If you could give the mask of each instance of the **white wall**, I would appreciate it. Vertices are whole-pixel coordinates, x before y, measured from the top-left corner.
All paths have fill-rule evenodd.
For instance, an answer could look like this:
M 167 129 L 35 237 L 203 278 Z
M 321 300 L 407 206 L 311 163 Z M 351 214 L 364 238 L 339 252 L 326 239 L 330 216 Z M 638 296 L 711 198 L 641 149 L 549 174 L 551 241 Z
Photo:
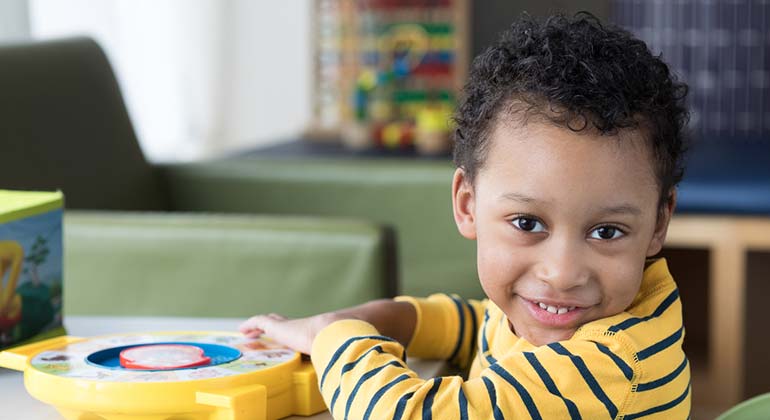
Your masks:
M 228 83 L 225 91 L 230 95 L 225 102 L 231 105 L 225 116 L 225 138 L 229 140 L 228 148 L 237 148 L 244 145 L 243 136 L 263 144 L 273 141 L 277 138 L 296 136 L 310 121 L 312 108 L 310 101 L 311 78 L 310 11 L 312 0 L 268 1 L 243 0 L 234 2 L 231 38 L 227 42 L 233 49 L 227 61 L 226 76 Z
M 27 0 L 0 0 L 0 42 L 4 42 L 25 39 L 29 37 L 29 26 L 28 5 Z
M 300 133 L 310 119 L 310 73 L 309 18 L 311 1 L 191 0 L 30 0 L 31 33 L 37 40 L 84 34 L 95 38 L 105 50 L 115 70 L 142 147 L 148 158 L 155 161 L 188 160 L 216 156 L 292 138 Z

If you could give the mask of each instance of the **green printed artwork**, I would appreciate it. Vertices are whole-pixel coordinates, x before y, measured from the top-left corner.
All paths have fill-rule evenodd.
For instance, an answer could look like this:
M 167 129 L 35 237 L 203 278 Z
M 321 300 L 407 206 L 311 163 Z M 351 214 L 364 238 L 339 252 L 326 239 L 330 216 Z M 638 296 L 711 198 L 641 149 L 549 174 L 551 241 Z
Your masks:
M 62 193 L 12 191 L 0 190 L 0 349 L 53 334 L 63 334 L 61 319 L 62 295 Z

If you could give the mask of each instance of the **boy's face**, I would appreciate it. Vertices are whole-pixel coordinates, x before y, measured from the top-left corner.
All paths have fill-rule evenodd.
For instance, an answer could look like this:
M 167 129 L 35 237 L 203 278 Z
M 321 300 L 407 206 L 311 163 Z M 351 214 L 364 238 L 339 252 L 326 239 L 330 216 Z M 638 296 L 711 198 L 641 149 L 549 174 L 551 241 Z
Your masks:
M 501 123 L 492 134 L 486 160 L 478 172 L 474 184 L 470 185 L 461 169 L 457 170 L 453 182 L 453 202 L 456 221 L 462 236 L 477 240 L 478 275 L 485 293 L 507 316 L 515 332 L 535 345 L 569 339 L 580 326 L 588 322 L 620 313 L 629 306 L 640 288 L 646 257 L 656 254 L 662 247 L 674 200 L 658 219 L 659 188 L 654 174 L 649 146 L 638 132 L 625 132 L 618 138 L 587 132 L 577 133 L 545 123 L 531 122 L 527 124 Z

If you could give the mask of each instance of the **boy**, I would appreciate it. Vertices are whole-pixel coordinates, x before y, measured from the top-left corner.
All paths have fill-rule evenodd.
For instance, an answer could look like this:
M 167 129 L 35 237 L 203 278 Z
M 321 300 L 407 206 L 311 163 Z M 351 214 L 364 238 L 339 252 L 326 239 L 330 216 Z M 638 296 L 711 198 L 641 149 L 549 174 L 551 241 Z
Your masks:
M 436 419 L 688 418 L 690 410 L 690 367 L 682 350 L 683 330 L 679 294 L 663 260 L 648 259 L 661 250 L 675 202 L 675 186 L 682 176 L 682 137 L 688 114 L 682 104 L 687 88 L 673 77 L 664 63 L 650 54 L 645 44 L 619 28 L 604 26 L 590 15 L 580 14 L 573 18 L 553 17 L 541 24 L 525 16 L 474 62 L 465 97 L 456 114 L 455 174 L 452 184 L 453 214 L 460 234 L 476 241 L 479 280 L 488 298 L 482 302 L 445 295 L 377 301 L 340 311 L 292 321 L 275 314 L 253 317 L 242 324 L 241 331 L 253 337 L 264 333 L 291 347 L 311 355 L 325 401 L 336 419 Z M 442 358 L 471 369 L 467 381 L 458 376 L 421 380 L 406 365 L 404 346 L 413 357 Z

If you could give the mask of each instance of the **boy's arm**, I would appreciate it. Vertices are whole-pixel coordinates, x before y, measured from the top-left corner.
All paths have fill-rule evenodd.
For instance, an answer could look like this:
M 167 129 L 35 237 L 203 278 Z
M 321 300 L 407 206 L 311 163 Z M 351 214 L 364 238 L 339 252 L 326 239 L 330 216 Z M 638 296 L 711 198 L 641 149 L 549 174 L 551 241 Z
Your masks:
M 386 299 L 372 301 L 358 306 L 305 318 L 289 319 L 276 314 L 260 315 L 255 316 L 242 323 L 239 330 L 248 336 L 254 337 L 264 334 L 293 349 L 306 354 L 310 353 L 313 340 L 320 330 L 337 320 L 354 319 L 365 321 L 374 326 L 381 335 L 392 338 L 408 349 L 409 355 L 420 358 L 448 360 L 465 370 L 470 364 L 475 350 L 475 341 L 484 310 L 484 302 L 475 300 L 465 300 L 453 295 L 443 294 L 435 294 L 425 298 L 402 296 L 394 300 Z
M 295 350 L 310 355 L 312 343 L 319 331 L 328 325 L 338 320 L 351 319 L 362 320 L 372 325 L 383 335 L 390 337 L 407 346 L 415 329 L 417 314 L 414 306 L 409 303 L 385 299 L 368 302 L 358 306 L 305 318 L 289 319 L 277 314 L 258 315 L 250 318 L 240 325 L 239 330 L 247 336 L 254 337 L 264 334 Z
M 371 324 L 354 320 L 344 320 L 330 325 L 321 331 L 313 344 L 312 359 L 324 399 L 335 419 L 420 419 L 429 418 L 452 419 L 481 419 L 616 418 L 623 415 L 633 418 L 649 413 L 663 413 L 668 418 L 686 418 L 689 410 L 689 371 L 672 377 L 661 387 L 632 391 L 640 373 L 626 347 L 606 337 L 597 336 L 603 343 L 586 340 L 572 340 L 534 349 L 530 352 L 515 351 L 500 360 L 488 360 L 491 365 L 480 373 L 479 377 L 465 381 L 458 375 L 423 380 L 405 364 L 403 347 L 397 342 L 381 335 Z
M 396 298 L 396 300 L 410 303 L 416 309 L 416 323 L 412 338 L 407 349 L 409 356 L 418 358 L 447 360 L 464 370 L 469 367 L 475 353 L 476 341 L 483 318 L 486 301 L 466 300 L 454 295 L 442 293 L 432 295 L 426 298 L 418 298 L 403 296 Z

